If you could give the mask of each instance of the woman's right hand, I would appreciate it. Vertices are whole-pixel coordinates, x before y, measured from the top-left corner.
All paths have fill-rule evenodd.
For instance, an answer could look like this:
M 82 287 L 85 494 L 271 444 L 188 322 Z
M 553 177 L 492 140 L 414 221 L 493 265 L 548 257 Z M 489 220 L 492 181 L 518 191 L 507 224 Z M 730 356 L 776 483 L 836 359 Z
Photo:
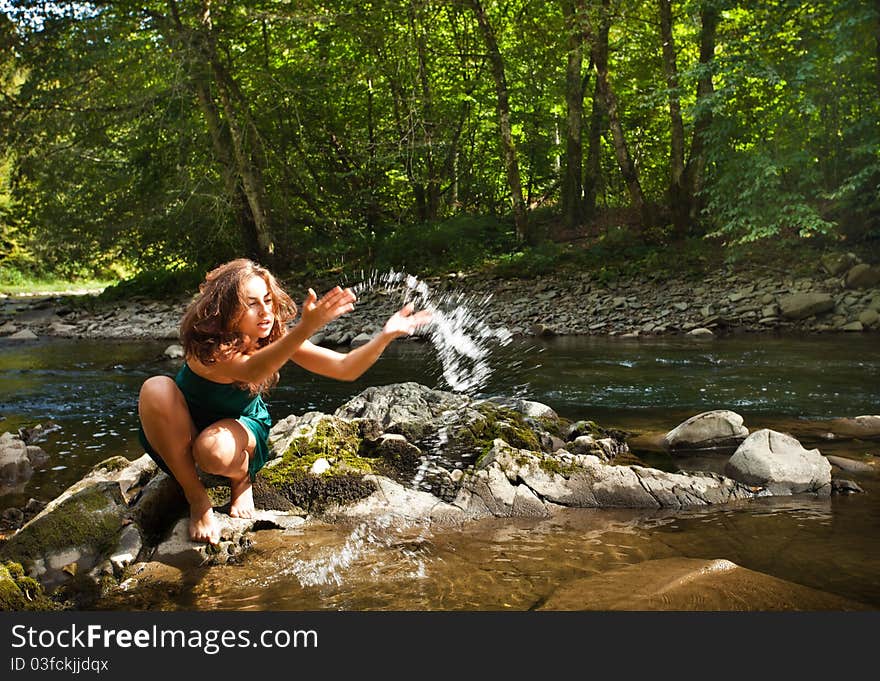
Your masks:
M 304 324 L 310 333 L 314 333 L 327 324 L 344 314 L 353 310 L 356 297 L 350 289 L 336 286 L 319 299 L 313 289 L 308 289 L 308 294 L 303 304 L 300 319 L 300 324 Z

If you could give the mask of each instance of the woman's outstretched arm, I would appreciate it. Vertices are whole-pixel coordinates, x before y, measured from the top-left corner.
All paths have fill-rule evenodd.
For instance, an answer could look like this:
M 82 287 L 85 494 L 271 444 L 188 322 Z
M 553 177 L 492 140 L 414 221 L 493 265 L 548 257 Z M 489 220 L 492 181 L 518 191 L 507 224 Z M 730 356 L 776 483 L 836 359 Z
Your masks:
M 398 337 L 410 335 L 430 321 L 432 315 L 426 310 L 414 314 L 412 306 L 407 305 L 388 320 L 382 330 L 367 343 L 346 353 L 342 353 L 318 346 L 307 341 L 301 344 L 298 350 L 292 355 L 291 360 L 308 371 L 337 380 L 354 381 L 373 365 L 392 341 Z

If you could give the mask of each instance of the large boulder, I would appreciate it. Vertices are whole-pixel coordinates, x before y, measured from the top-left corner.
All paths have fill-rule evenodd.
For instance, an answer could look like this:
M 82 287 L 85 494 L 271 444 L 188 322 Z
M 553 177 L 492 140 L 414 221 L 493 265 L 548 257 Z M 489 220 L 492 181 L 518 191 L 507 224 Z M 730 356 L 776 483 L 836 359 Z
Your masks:
M 817 449 L 807 450 L 794 437 L 768 429 L 763 429 L 751 434 L 740 446 L 726 464 L 725 473 L 732 478 L 745 484 L 765 488 L 775 495 L 783 495 L 804 492 L 813 492 L 826 497 L 831 491 L 831 464 Z
M 858 289 L 871 288 L 880 284 L 880 267 L 868 265 L 864 263 L 860 263 L 848 270 L 845 279 L 845 287 L 852 289 Z
M 666 434 L 663 440 L 663 446 L 669 451 L 685 450 L 723 449 L 736 447 L 748 436 L 749 432 L 747 428 L 743 426 L 743 417 L 731 410 L 714 410 L 695 415 L 680 424 Z

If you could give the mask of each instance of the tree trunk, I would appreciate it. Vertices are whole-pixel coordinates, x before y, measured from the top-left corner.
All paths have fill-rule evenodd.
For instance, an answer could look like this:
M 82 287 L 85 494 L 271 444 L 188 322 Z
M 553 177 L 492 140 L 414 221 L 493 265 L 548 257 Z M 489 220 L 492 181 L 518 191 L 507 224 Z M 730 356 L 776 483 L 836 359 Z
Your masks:
M 601 148 L 602 122 L 605 111 L 602 98 L 597 80 L 594 86 L 592 109 L 588 141 L 588 152 L 584 185 L 584 216 L 591 218 L 596 214 L 598 192 L 601 176 Z
M 711 70 L 708 66 L 714 58 L 717 29 L 719 21 L 719 12 L 712 2 L 703 2 L 700 13 L 701 17 L 700 51 L 701 75 L 698 81 L 693 133 L 690 152 L 683 182 L 690 198 L 690 211 L 689 220 L 692 224 L 698 219 L 701 207 L 699 195 L 701 191 L 706 163 L 706 143 L 705 136 L 712 122 L 712 112 L 710 107 L 706 105 L 706 100 L 710 98 L 714 92 Z
M 503 60 L 491 25 L 480 0 L 470 0 L 470 5 L 477 19 L 486 46 L 496 88 L 500 139 L 513 210 L 517 240 L 522 243 L 530 240 L 526 209 L 523 196 L 516 149 L 511 128 L 509 99 Z
M 583 39 L 577 12 L 582 10 L 582 1 L 578 6 L 571 0 L 562 0 L 562 8 L 568 33 L 568 55 L 566 73 L 566 104 L 567 108 L 565 169 L 563 177 L 561 196 L 563 221 L 566 226 L 573 227 L 580 225 L 583 219 L 583 157 L 582 130 L 584 87 L 582 71 L 583 67 Z
M 875 59 L 876 78 L 876 82 L 878 90 L 878 95 L 880 95 L 880 0 L 875 0 L 875 5 L 877 20 L 875 39 L 876 40 L 875 49 L 876 61 Z
M 608 38 L 610 27 L 610 14 L 609 10 L 610 0 L 602 0 L 602 15 L 598 37 L 596 42 L 594 58 L 598 88 L 606 108 L 615 154 L 634 207 L 640 214 L 644 226 L 650 226 L 652 221 L 638 177 L 638 173 L 628 148 L 619 115 L 617 100 L 608 79 Z
M 206 0 L 200 20 L 204 28 L 204 35 L 200 47 L 214 74 L 214 81 L 230 134 L 233 153 L 249 208 L 253 218 L 254 235 L 257 245 L 256 257 L 270 265 L 275 252 L 268 205 L 268 197 L 263 179 L 262 169 L 265 164 L 258 133 L 247 111 L 247 103 L 232 76 L 223 64 L 218 52 L 210 17 L 210 1 Z
M 167 27 L 163 32 L 168 43 L 179 56 L 192 84 L 210 135 L 215 159 L 220 167 L 227 199 L 235 214 L 235 219 L 249 255 L 258 256 L 260 250 L 257 238 L 254 217 L 240 179 L 238 164 L 229 152 L 232 142 L 229 127 L 223 121 L 212 93 L 210 67 L 202 57 L 203 47 L 203 37 L 199 31 L 195 31 L 186 26 L 180 16 L 176 0 L 169 0 L 170 22 L 167 16 L 153 14 L 160 24 Z
M 658 0 L 659 6 L 663 64 L 667 87 L 671 130 L 670 165 L 670 179 L 668 198 L 673 218 L 674 231 L 676 238 L 684 238 L 688 230 L 690 218 L 690 196 L 684 184 L 685 161 L 684 142 L 684 127 L 681 110 L 675 47 L 673 33 L 672 0 Z

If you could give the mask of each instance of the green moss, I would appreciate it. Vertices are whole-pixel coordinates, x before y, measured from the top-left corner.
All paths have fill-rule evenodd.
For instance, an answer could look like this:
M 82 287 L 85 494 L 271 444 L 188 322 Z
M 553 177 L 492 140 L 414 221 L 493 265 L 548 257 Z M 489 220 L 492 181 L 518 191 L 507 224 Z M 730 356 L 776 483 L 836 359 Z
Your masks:
M 357 472 L 361 474 L 375 473 L 375 462 L 361 453 L 361 441 L 356 424 L 334 419 L 323 419 L 317 424 L 313 435 L 294 439 L 287 451 L 283 454 L 279 462 L 265 468 L 260 473 L 261 478 L 274 487 L 279 488 L 298 477 L 308 474 L 317 459 L 323 458 L 332 464 L 331 472 L 324 475 L 348 472 Z
M 114 456 L 98 463 L 90 470 L 94 471 L 103 470 L 110 472 L 116 472 L 129 466 L 133 462 L 122 456 Z
M 358 425 L 343 420 L 326 418 L 318 422 L 312 435 L 296 438 L 278 462 L 261 470 L 257 478 L 275 489 L 294 505 L 311 512 L 320 512 L 330 504 L 354 501 L 370 495 L 374 490 L 373 485 L 363 480 L 363 475 L 376 473 L 379 462 L 365 455 Z M 332 467 L 322 475 L 315 475 L 310 472 L 314 462 L 321 458 L 326 459 Z
M 330 505 L 350 503 L 367 497 L 375 490 L 374 485 L 364 479 L 363 475 L 355 473 L 342 473 L 331 475 L 317 475 L 299 472 L 290 478 L 280 486 L 281 493 L 291 502 L 295 505 L 306 510 L 310 513 L 320 513 Z
M 42 586 L 35 580 L 24 575 L 22 565 L 12 562 L 0 564 L 0 611 L 17 611 L 28 610 L 45 611 L 62 609 L 61 605 L 45 595 Z
M 98 552 L 110 550 L 122 526 L 122 518 L 113 507 L 113 500 L 118 504 L 123 504 L 117 484 L 105 483 L 84 490 L 67 499 L 51 513 L 38 519 L 19 532 L 0 548 L 0 557 L 26 563 L 42 557 L 48 552 L 69 547 L 90 546 Z M 108 493 L 112 495 L 113 499 L 108 498 Z
M 577 467 L 571 464 L 563 462 L 557 459 L 550 457 L 543 457 L 540 462 L 540 468 L 545 471 L 551 474 L 556 474 L 566 478 L 569 478 L 577 469 Z
M 535 451 L 541 451 L 541 446 L 538 436 L 523 415 L 511 409 L 487 403 L 477 405 L 477 410 L 485 419 L 460 430 L 457 435 L 466 440 L 469 431 L 478 449 L 484 452 L 491 448 L 491 444 L 496 438 L 500 438 L 513 447 Z

